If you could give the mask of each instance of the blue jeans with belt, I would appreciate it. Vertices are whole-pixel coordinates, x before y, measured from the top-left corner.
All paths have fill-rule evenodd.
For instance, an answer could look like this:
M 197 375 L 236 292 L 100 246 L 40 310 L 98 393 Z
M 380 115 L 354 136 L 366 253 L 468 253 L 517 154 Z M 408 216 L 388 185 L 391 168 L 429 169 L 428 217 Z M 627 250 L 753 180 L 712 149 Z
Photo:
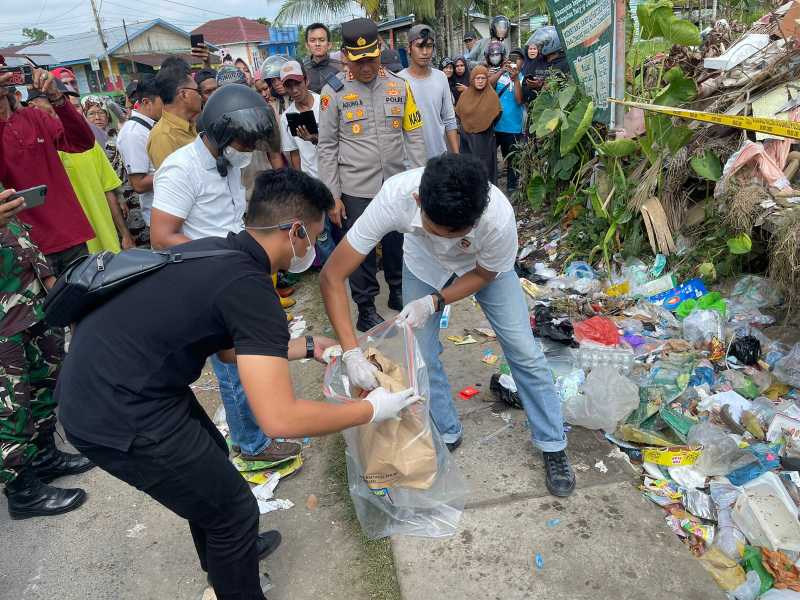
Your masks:
M 226 413 L 226 418 L 230 431 L 230 436 L 233 443 L 241 449 L 242 454 L 249 455 L 257 455 L 262 452 L 271 444 L 272 440 L 262 432 L 251 410 L 239 377 L 237 366 L 232 363 L 224 363 L 214 354 L 210 359 L 215 373 L 219 382 L 220 394 Z
M 529 311 L 517 274 L 512 271 L 501 274 L 474 295 L 496 334 L 508 363 L 528 420 L 534 446 L 546 452 L 556 452 L 566 448 L 561 406 L 548 365 L 539 341 L 533 335 L 529 318 Z M 454 404 L 448 378 L 439 356 L 443 349 L 439 337 L 441 312 L 436 312 L 423 326 L 415 331 L 415 336 L 429 372 L 431 416 L 445 443 L 455 442 L 461 437 L 463 429 Z M 404 263 L 402 288 L 404 304 L 433 293 L 435 288 L 414 276 Z

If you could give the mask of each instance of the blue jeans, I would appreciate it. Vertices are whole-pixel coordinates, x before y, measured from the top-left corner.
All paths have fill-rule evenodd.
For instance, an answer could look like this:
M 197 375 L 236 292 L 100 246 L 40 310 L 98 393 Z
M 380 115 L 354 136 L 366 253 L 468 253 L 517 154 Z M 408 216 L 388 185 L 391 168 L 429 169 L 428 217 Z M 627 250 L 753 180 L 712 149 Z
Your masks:
M 566 446 L 561 406 L 540 342 L 532 334 L 528 308 L 516 272 L 510 271 L 499 275 L 495 280 L 477 292 L 475 296 L 496 334 L 510 368 L 528 419 L 534 445 L 546 453 L 563 450 Z M 443 349 L 439 337 L 441 311 L 437 312 L 415 334 L 421 352 L 429 370 L 431 416 L 444 441 L 451 444 L 461 437 L 463 430 L 453 400 L 449 382 L 439 356 Z M 435 288 L 415 277 L 404 263 L 402 288 L 404 304 L 435 292 Z
M 262 432 L 251 410 L 240 380 L 236 364 L 222 362 L 215 354 L 210 357 L 213 368 L 219 382 L 220 394 L 226 413 L 226 418 L 230 431 L 230 436 L 234 445 L 238 446 L 244 455 L 256 455 L 262 452 L 271 444 L 272 440 Z

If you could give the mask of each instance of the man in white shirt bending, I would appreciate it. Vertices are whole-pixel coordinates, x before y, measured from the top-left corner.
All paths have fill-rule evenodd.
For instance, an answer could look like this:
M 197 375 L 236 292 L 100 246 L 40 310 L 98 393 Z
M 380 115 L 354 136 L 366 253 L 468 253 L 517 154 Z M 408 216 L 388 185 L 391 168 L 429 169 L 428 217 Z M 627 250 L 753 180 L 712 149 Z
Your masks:
M 398 318 L 413 326 L 422 355 L 429 370 L 431 416 L 446 445 L 453 451 L 461 442 L 463 429 L 454 405 L 448 379 L 439 357 L 441 346 L 439 339 L 440 316 L 445 306 L 474 294 L 501 344 L 529 422 L 533 444 L 543 452 L 547 487 L 552 495 L 569 496 L 575 489 L 575 476 L 568 462 L 560 401 L 540 345 L 532 334 L 527 303 L 514 268 L 518 244 L 515 214 L 506 196 L 489 182 L 483 165 L 474 156 L 447 154 L 430 159 L 426 166 L 390 177 L 336 249 L 321 274 L 321 286 L 328 314 L 344 352 L 343 359 L 351 383 L 364 389 L 376 389 L 375 368 L 359 349 L 346 293 L 346 279 L 389 231 L 404 233 L 402 289 L 404 307 Z

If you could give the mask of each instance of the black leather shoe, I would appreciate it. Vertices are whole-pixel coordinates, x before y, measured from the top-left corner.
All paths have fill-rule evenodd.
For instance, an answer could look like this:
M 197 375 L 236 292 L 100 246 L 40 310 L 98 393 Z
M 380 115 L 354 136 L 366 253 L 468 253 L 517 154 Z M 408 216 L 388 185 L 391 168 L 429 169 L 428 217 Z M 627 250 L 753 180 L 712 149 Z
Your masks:
M 59 477 L 78 474 L 88 471 L 96 466 L 87 458 L 79 454 L 72 454 L 63 452 L 57 449 L 52 438 L 44 442 L 43 447 L 29 465 L 39 480 L 44 483 L 48 483 Z
M 382 316 L 378 314 L 374 306 L 369 306 L 371 307 L 359 308 L 359 316 L 356 325 L 356 329 L 361 332 L 366 332 L 385 321 L 385 320 Z
M 570 465 L 565 451 L 557 452 L 543 452 L 544 461 L 544 465 L 546 473 L 546 485 L 549 492 L 553 495 L 559 497 L 565 497 L 570 495 L 574 491 L 576 484 L 576 480 L 575 475 Z
M 276 530 L 272 530 L 258 535 L 257 542 L 257 551 L 259 560 L 262 560 L 274 552 L 279 546 L 282 540 L 281 534 Z
M 81 489 L 63 489 L 50 486 L 41 482 L 32 469 L 27 468 L 18 474 L 17 478 L 5 486 L 4 492 L 8 500 L 8 509 L 10 517 L 15 520 L 41 516 L 48 516 L 62 514 L 74 510 L 84 503 L 87 496 L 85 491 Z
M 394 288 L 390 290 L 387 304 L 390 309 L 398 311 L 401 311 L 403 307 L 402 292 L 402 288 Z

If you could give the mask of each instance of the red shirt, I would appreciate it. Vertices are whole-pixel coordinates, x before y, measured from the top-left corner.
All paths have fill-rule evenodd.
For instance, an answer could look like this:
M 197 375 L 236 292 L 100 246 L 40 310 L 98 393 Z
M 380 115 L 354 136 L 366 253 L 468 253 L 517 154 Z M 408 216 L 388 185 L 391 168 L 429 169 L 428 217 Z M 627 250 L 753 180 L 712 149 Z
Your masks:
M 95 145 L 95 139 L 86 119 L 66 100 L 63 105 L 55 108 L 60 121 L 35 108 L 24 108 L 12 114 L 9 120 L 0 122 L 0 181 L 5 187 L 20 190 L 44 184 L 48 187 L 45 205 L 20 212 L 18 218 L 32 226 L 30 236 L 44 255 L 61 251 L 85 242 L 94 237 L 94 232 L 81 207 L 62 164 L 57 150 L 74 153 L 87 151 Z

